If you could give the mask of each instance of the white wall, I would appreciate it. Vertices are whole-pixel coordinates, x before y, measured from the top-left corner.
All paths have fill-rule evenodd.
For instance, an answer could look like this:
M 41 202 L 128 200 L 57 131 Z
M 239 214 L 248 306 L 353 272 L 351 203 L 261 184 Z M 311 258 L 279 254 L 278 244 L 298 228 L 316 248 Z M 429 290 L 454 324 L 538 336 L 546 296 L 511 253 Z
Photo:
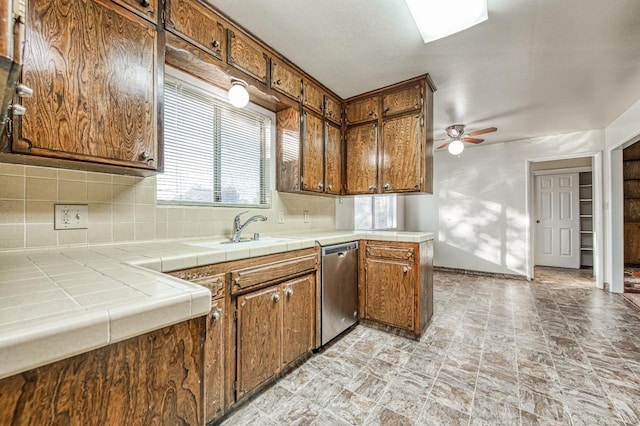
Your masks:
M 605 149 L 604 130 L 595 130 L 533 139 L 473 147 L 468 146 L 460 156 L 452 156 L 446 150 L 435 153 L 434 194 L 407 196 L 405 200 L 405 223 L 408 230 L 430 231 L 435 233 L 435 265 L 439 266 L 491 272 L 527 275 L 529 248 L 526 178 L 527 171 L 526 160 L 544 160 L 569 155 L 599 152 Z
M 607 236 L 605 254 L 605 281 L 609 283 L 612 292 L 623 292 L 624 288 L 623 276 L 624 258 L 623 200 L 622 157 L 622 148 L 640 139 L 640 99 L 605 129 L 605 140 L 606 146 L 604 171 L 606 232 Z

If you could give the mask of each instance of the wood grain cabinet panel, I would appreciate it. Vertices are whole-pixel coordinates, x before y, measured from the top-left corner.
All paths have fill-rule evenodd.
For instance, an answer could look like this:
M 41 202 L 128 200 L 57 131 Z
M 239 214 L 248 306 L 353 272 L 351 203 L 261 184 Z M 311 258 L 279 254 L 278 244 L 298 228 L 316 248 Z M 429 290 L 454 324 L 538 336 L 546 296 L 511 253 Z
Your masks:
M 419 115 L 411 114 L 383 120 L 381 151 L 382 149 L 381 164 L 382 192 L 411 192 L 420 190 L 422 176 L 421 171 L 421 166 L 423 162 L 421 120 Z
M 341 128 L 329 122 L 325 122 L 325 192 L 329 194 L 340 195 L 342 186 L 342 145 Z
M 249 37 L 241 33 L 228 29 L 228 56 L 227 60 L 228 64 L 240 70 L 266 85 L 268 84 L 269 68 L 269 58 L 265 50 Z
M 415 290 L 414 267 L 413 262 L 403 262 L 372 258 L 367 258 L 365 265 L 365 278 L 367 285 L 365 305 L 366 318 L 374 320 L 412 331 L 414 327 L 415 302 L 416 298 Z
M 284 297 L 283 310 L 283 332 L 282 363 L 283 367 L 293 362 L 313 349 L 314 345 L 315 329 L 316 295 L 315 275 L 308 275 L 303 277 L 286 282 L 281 285 L 282 291 Z
M 342 111 L 341 104 L 338 100 L 334 98 L 329 96 L 325 96 L 325 117 L 329 120 L 336 124 L 340 125 L 342 120 Z
M 276 153 L 277 159 L 276 170 L 277 190 L 281 192 L 299 192 L 301 189 L 301 160 L 302 156 L 301 141 L 301 123 L 299 110 L 291 108 L 276 113 Z
M 231 293 L 235 294 L 255 288 L 264 286 L 281 281 L 286 278 L 317 269 L 318 261 L 318 257 L 317 253 L 313 253 L 288 258 L 280 260 L 277 256 L 270 257 L 268 260 L 258 258 L 253 261 L 251 265 L 232 269 L 231 274 L 232 286 Z
M 154 27 L 147 21 L 110 2 L 95 0 L 81 0 L 74 2 L 72 7 L 65 0 L 56 0 L 44 2 L 31 0 L 27 6 L 28 13 L 23 73 L 23 82 L 34 90 L 33 97 L 21 100 L 28 112 L 14 125 L 12 152 L 150 169 L 156 169 L 158 165 L 157 138 L 158 112 L 156 82 L 162 78 L 162 66 L 158 67 L 159 52 L 158 37 Z
M 115 2 L 122 5 L 126 8 L 152 22 L 157 23 L 160 10 L 158 6 L 158 0 L 111 0 Z
M 282 364 L 282 296 L 280 288 L 276 286 L 246 294 L 237 298 L 237 392 L 236 396 L 238 399 L 278 373 Z
M 302 156 L 302 189 L 307 191 L 324 193 L 324 153 L 323 130 L 323 124 L 322 119 L 315 115 L 305 112 L 303 114 L 303 129 Z
M 302 76 L 289 66 L 274 59 L 271 59 L 271 88 L 279 92 L 284 94 L 297 101 L 301 100 L 302 82 Z
M 423 103 L 422 86 L 419 82 L 406 87 L 383 94 L 382 99 L 383 116 L 385 116 L 412 111 L 417 111 L 421 110 Z
M 224 60 L 226 49 L 226 41 L 225 28 L 220 18 L 212 11 L 203 4 L 195 0 L 166 0 L 165 7 L 166 20 L 165 25 L 166 29 L 172 32 L 195 45 L 220 60 Z
M 347 194 L 364 194 L 377 192 L 377 173 L 378 169 L 377 164 L 378 159 L 377 154 L 377 143 L 378 127 L 377 122 L 365 125 L 349 127 L 346 131 L 345 140 L 345 182 Z
M 307 108 L 321 115 L 324 114 L 325 105 L 324 102 L 324 92 L 316 85 L 306 80 L 303 83 L 303 105 Z
M 379 96 L 374 96 L 347 103 L 345 110 L 345 119 L 347 125 L 359 124 L 368 121 L 377 120 L 379 116 Z
M 204 359 L 204 398 L 205 420 L 207 423 L 221 417 L 224 413 L 225 405 L 224 376 L 225 378 L 225 320 L 225 301 L 222 297 L 221 299 L 212 301 L 212 307 L 210 312 L 207 317 Z

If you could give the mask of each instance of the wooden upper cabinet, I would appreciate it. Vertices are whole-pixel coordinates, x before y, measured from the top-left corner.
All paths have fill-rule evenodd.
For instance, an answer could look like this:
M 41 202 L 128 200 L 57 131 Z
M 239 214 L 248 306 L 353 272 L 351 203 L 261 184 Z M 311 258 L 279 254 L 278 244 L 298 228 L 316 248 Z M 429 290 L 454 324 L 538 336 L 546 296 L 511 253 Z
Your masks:
M 325 96 L 325 118 L 339 125 L 340 125 L 342 120 L 341 107 L 341 103 L 336 99 L 330 96 Z
M 193 0 L 166 0 L 165 7 L 165 25 L 166 29 L 172 32 L 220 60 L 223 60 L 226 50 L 226 41 L 225 28 L 220 18 L 212 11 L 200 2 Z
M 377 120 L 379 116 L 379 96 L 374 96 L 358 100 L 347 103 L 345 110 L 346 124 L 349 125 L 356 124 L 368 121 Z
M 412 111 L 420 111 L 423 105 L 422 85 L 418 82 L 408 86 L 383 94 L 382 99 L 382 104 L 383 116 L 385 116 Z
M 346 129 L 345 142 L 345 175 L 346 193 L 351 195 L 356 194 L 368 194 L 377 192 L 377 157 L 378 146 L 377 148 L 378 128 L 377 122 L 363 125 L 350 127 Z
M 111 0 L 115 2 L 122 5 L 133 12 L 149 20 L 154 23 L 157 23 L 160 10 L 162 10 L 158 6 L 158 0 Z
M 322 115 L 324 112 L 324 93 L 318 86 L 307 80 L 303 80 L 303 105 L 307 108 L 317 113 Z
M 325 193 L 336 195 L 341 194 L 342 182 L 342 140 L 341 129 L 333 124 L 326 122 L 325 125 Z
M 423 161 L 422 146 L 421 117 L 415 114 L 411 114 L 383 120 L 381 144 L 381 171 L 382 185 L 381 192 L 414 192 L 420 190 L 422 176 L 421 171 Z
M 268 84 L 269 66 L 269 58 L 266 52 L 263 48 L 250 38 L 242 33 L 229 29 L 228 32 L 228 56 L 227 60 L 228 64 L 242 71 L 266 85 Z
M 28 15 L 26 31 L 26 43 L 22 82 L 33 89 L 33 97 L 21 99 L 28 112 L 14 124 L 11 151 L 16 152 L 51 157 L 155 170 L 158 164 L 157 139 L 159 93 L 156 84 L 162 77 L 162 59 L 155 27 L 146 20 L 109 1 L 87 0 L 74 2 L 71 8 L 66 0 L 55 0 L 44 2 L 32 0 L 27 6 Z
M 314 348 L 315 327 L 316 295 L 315 274 L 311 274 L 285 282 L 281 284 L 283 300 L 282 365 L 286 366 Z
M 271 88 L 290 97 L 291 98 L 298 101 L 301 99 L 301 92 L 302 76 L 291 67 L 275 59 L 271 59 Z
M 324 192 L 324 154 L 323 131 L 323 123 L 321 118 L 311 113 L 303 112 L 303 132 L 302 155 L 302 189 L 306 191 L 319 192 Z

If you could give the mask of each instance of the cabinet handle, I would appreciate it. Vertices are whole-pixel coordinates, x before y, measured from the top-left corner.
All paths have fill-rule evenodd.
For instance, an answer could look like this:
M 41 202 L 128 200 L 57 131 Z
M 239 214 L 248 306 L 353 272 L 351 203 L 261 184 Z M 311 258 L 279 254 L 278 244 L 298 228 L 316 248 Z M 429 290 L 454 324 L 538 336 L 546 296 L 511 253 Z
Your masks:
M 369 114 L 370 117 L 375 118 L 377 117 L 377 115 L 374 111 L 370 111 Z
M 371 185 L 370 184 L 369 189 L 371 192 L 375 192 L 377 188 L 376 185 Z
M 292 289 L 291 288 L 287 288 L 285 291 L 285 294 L 289 297 L 291 297 L 293 294 L 294 293 Z
M 212 317 L 213 321 L 217 321 L 219 320 L 221 316 L 219 311 L 216 311 L 212 313 Z
M 324 185 L 322 183 L 318 183 L 318 187 L 319 189 L 323 189 Z
M 214 40 L 212 43 L 213 48 L 219 48 L 220 46 L 220 42 L 218 40 Z
M 327 184 L 327 189 L 330 190 L 332 190 L 332 186 L 330 183 L 328 186 Z
M 389 110 L 389 107 L 385 107 L 387 108 L 384 108 L 383 113 L 383 115 L 386 115 Z
M 26 109 L 23 105 L 14 103 L 8 107 L 11 109 L 12 115 L 17 116 L 21 116 L 25 114 L 26 113 Z
M 391 187 L 390 183 L 385 183 L 383 188 L 386 190 L 390 190 L 391 188 Z
M 274 302 L 278 302 L 280 299 L 280 295 L 277 291 L 272 297 L 272 299 Z
M 404 267 L 403 268 L 403 273 L 408 273 L 408 272 L 411 268 L 406 266 Z
M 31 88 L 24 84 L 18 84 L 16 87 L 16 94 L 20 97 L 27 98 L 31 98 L 33 95 L 33 91 Z
M 333 115 L 333 111 L 328 111 L 327 114 L 328 117 L 332 117 Z
M 275 84 L 279 86 L 282 84 L 282 80 L 281 79 L 277 79 L 279 80 L 276 80 Z
M 142 151 L 144 152 L 140 153 L 139 158 L 140 160 L 145 162 L 149 165 L 151 165 L 151 164 L 154 160 L 147 151 Z
M 150 1 L 148 0 L 141 0 L 140 3 L 141 6 L 144 7 L 149 7 L 150 5 Z

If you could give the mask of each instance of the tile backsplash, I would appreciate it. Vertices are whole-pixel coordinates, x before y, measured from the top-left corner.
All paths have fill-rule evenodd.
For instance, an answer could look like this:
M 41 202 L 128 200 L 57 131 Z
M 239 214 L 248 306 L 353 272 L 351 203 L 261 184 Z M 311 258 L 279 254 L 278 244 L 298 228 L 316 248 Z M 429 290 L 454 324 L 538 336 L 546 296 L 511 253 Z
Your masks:
M 232 220 L 236 214 L 247 209 L 226 207 L 197 207 L 156 205 L 156 177 L 146 178 L 0 163 L 0 249 L 45 247 L 210 236 L 230 236 L 232 227 Z M 335 229 L 335 204 L 333 198 L 281 193 L 272 190 L 272 205 L 270 209 L 252 209 L 245 217 L 255 214 L 262 214 L 268 217 L 268 221 L 255 223 L 247 227 L 246 234 L 319 229 Z M 54 207 L 55 203 L 80 203 L 89 205 L 89 229 L 73 230 L 54 230 Z M 284 224 L 278 224 L 278 214 L 281 210 L 285 216 Z M 306 209 L 310 212 L 309 223 L 303 221 L 303 213 Z

